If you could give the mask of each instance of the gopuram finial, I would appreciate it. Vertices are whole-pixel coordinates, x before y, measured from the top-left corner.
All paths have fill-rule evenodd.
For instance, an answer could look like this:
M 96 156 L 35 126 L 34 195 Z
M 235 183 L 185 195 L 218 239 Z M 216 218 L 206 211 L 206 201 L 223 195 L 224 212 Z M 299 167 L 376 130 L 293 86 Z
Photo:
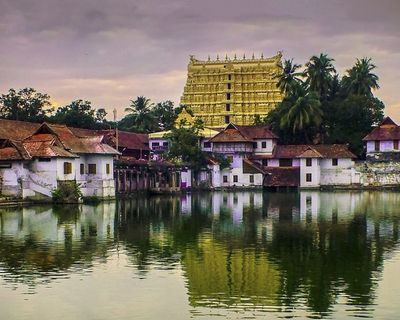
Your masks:
M 252 55 L 252 60 L 256 59 L 255 58 L 254 52 Z
M 219 54 L 217 54 L 216 59 L 218 62 L 219 60 Z
M 237 56 L 235 52 L 234 56 L 234 60 L 237 60 Z
M 209 54 L 208 57 L 208 61 L 212 60 L 211 59 Z
M 228 60 L 228 55 L 226 54 L 225 60 Z
M 243 55 L 243 60 L 245 60 L 246 59 L 245 52 Z
M 264 59 L 264 56 L 262 52 L 261 55 L 261 59 Z

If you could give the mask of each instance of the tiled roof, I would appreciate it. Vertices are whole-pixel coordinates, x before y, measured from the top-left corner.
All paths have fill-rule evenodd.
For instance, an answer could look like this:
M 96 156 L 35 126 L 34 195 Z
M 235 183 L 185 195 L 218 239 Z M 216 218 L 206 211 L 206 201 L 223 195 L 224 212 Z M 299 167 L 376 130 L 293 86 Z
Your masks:
M 267 126 L 258 126 L 252 125 L 254 126 L 248 125 L 236 125 L 236 126 L 239 130 L 241 132 L 246 136 L 251 139 L 278 139 L 278 137 L 272 132 L 271 132 Z
M 41 124 L 39 123 L 26 122 L 20 121 L 0 119 L 0 139 L 9 140 L 7 139 L 16 140 L 23 140 L 29 136 L 39 128 Z
M 9 161 L 16 160 L 24 160 L 23 156 L 18 152 L 17 148 L 11 146 L 7 146 L 9 147 L 0 148 L 0 161 L 4 161 L 5 160 Z
M 307 145 L 276 145 L 273 151 L 273 158 L 295 158 L 297 157 L 307 150 L 310 147 Z
M 30 155 L 28 153 L 25 148 L 24 148 L 20 142 L 12 141 L 13 140 L 8 140 L 3 142 L 0 146 L 0 160 L 6 161 L 19 160 L 27 160 L 31 159 Z
M 400 140 L 400 128 L 390 117 L 386 117 L 379 125 L 379 126 L 372 130 L 368 135 L 363 138 L 363 141 L 380 140 Z
M 341 144 L 333 144 L 331 145 L 277 145 L 274 149 L 273 153 L 272 158 L 278 159 L 283 158 L 298 158 L 302 157 L 307 158 L 309 157 L 314 158 L 356 158 L 356 156 L 349 150 L 347 145 Z
M 219 133 L 215 136 L 213 138 L 209 139 L 209 142 L 214 142 L 212 143 L 221 142 L 251 142 L 253 141 L 244 135 L 238 130 L 234 128 L 228 128 L 223 131 Z
M 261 166 L 253 162 L 249 159 L 245 159 L 247 158 L 243 159 L 243 173 L 260 173 L 264 174 L 265 172 Z
M 356 157 L 349 149 L 347 145 L 343 144 L 334 144 L 332 145 L 314 145 L 310 146 L 311 148 L 315 150 L 324 158 L 356 158 Z
M 256 139 L 263 139 L 261 138 L 270 139 L 277 139 L 277 136 L 272 133 L 266 126 L 255 126 L 245 125 L 241 126 L 231 123 L 223 130 L 208 141 L 213 142 L 252 142 Z
M 149 138 L 148 134 L 137 133 L 118 130 L 118 142 L 119 148 L 126 148 L 132 150 L 149 150 Z M 109 144 L 115 148 L 116 144 L 115 129 L 107 130 L 95 130 L 76 128 L 69 128 L 76 136 L 80 137 L 84 137 L 103 136 L 105 142 Z

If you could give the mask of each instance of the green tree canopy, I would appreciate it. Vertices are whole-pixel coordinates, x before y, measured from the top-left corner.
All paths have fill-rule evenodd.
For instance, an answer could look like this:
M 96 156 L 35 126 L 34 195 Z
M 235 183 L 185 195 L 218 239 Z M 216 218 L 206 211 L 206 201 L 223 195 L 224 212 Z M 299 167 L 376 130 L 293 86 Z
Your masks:
M 291 60 L 285 60 L 284 63 L 282 72 L 283 73 L 273 77 L 278 79 L 277 87 L 281 90 L 282 93 L 289 93 L 294 84 L 302 81 L 301 79 L 302 73 L 296 71 L 302 66 L 297 64 L 293 63 L 293 59 L 289 59 Z
M 51 104 L 49 95 L 38 92 L 32 88 L 25 88 L 18 91 L 14 89 L 9 89 L 8 93 L 0 95 L 0 117 L 5 119 L 25 121 L 40 122 L 46 120 L 48 114 L 52 112 Z
M 306 68 L 304 72 L 304 76 L 306 77 L 306 83 L 310 91 L 316 92 L 321 98 L 325 98 L 328 93 L 331 86 L 332 80 L 336 70 L 333 64 L 334 59 L 331 58 L 326 54 L 321 53 L 319 56 L 312 56 L 306 64 Z
M 169 141 L 169 150 L 167 156 L 168 159 L 176 163 L 183 163 L 188 164 L 195 170 L 199 170 L 207 166 L 206 156 L 204 152 L 202 152 L 200 144 L 200 132 L 203 128 L 203 124 L 200 120 L 196 120 L 193 126 L 185 126 L 173 127 L 167 137 Z
M 102 108 L 96 110 L 92 106 L 90 101 L 83 100 L 79 99 L 72 102 L 68 105 L 58 108 L 56 112 L 50 119 L 51 123 L 52 122 L 68 125 L 66 126 L 85 128 L 93 129 L 97 129 L 106 128 L 107 126 L 105 122 L 106 111 Z
M 256 118 L 256 123 L 267 123 L 280 138 L 282 143 L 288 144 L 293 143 L 348 143 L 353 152 L 360 156 L 363 154 L 363 145 L 362 138 L 378 123 L 383 119 L 384 104 L 372 95 L 372 90 L 379 89 L 378 76 L 371 72 L 376 68 L 369 58 L 357 59 L 355 64 L 342 79 L 336 72 L 332 59 L 325 54 L 321 54 L 317 56 L 313 56 L 306 65 L 304 76 L 304 83 L 289 76 L 282 75 L 282 90 L 286 91 L 286 96 L 280 104 L 272 111 L 268 115 L 266 119 Z M 283 73 L 291 74 L 295 72 L 291 66 L 292 60 L 288 60 L 287 67 Z M 291 84 L 287 85 L 286 79 Z
M 378 85 L 379 77 L 375 74 L 371 72 L 377 67 L 372 63 L 370 58 L 357 59 L 355 65 L 351 69 L 347 70 L 347 75 L 344 76 L 342 81 L 344 88 L 348 94 L 362 95 L 372 97 L 372 90 L 379 89 L 379 83 Z
M 131 100 L 131 103 L 129 107 L 125 108 L 125 112 L 129 113 L 126 120 L 121 122 L 121 129 L 125 129 L 131 131 L 146 133 L 157 131 L 159 131 L 158 122 L 153 111 L 154 105 L 149 99 L 143 96 L 138 96 L 135 100 Z

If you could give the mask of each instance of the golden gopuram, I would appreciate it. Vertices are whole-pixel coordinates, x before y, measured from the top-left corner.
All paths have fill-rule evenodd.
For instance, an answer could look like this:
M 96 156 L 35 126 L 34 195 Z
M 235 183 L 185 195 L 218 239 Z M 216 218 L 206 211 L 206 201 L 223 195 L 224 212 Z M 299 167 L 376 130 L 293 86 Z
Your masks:
M 231 122 L 241 125 L 254 125 L 255 116 L 259 115 L 262 119 L 282 101 L 283 95 L 277 87 L 278 80 L 276 76 L 282 73 L 281 52 L 277 54 L 270 58 L 264 58 L 262 54 L 260 58 L 252 57 L 248 59 L 244 56 L 240 60 L 235 55 L 232 60 L 226 56 L 223 60 L 217 56 L 216 60 L 211 60 L 209 56 L 207 61 L 196 60 L 194 56 L 190 56 L 190 61 L 188 65 L 188 77 L 180 103 L 191 109 L 195 117 L 203 120 L 205 126 L 212 127 L 222 127 Z

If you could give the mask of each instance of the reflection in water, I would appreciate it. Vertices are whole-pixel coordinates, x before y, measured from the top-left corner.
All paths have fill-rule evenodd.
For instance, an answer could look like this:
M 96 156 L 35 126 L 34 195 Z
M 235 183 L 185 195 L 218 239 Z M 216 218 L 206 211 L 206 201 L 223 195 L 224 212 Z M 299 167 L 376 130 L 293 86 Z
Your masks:
M 31 207 L 20 209 L 0 209 L 0 285 L 0 295 L 7 296 L 9 288 L 27 285 L 30 291 L 40 296 L 40 286 L 45 283 L 57 294 L 57 287 L 52 282 L 79 274 L 92 275 L 102 266 L 110 269 L 114 260 L 124 257 L 126 264 L 117 266 L 114 272 L 107 274 L 108 279 L 94 279 L 94 283 L 101 281 L 115 282 L 117 274 L 125 274 L 126 266 L 135 276 L 127 276 L 128 289 L 125 285 L 116 291 L 121 295 L 132 295 L 131 289 L 141 285 L 138 281 L 150 281 L 154 274 L 163 278 L 184 277 L 188 302 L 184 300 L 170 308 L 189 309 L 192 316 L 215 314 L 229 316 L 229 312 L 248 317 L 263 317 L 267 311 L 277 316 L 376 316 L 380 311 L 376 301 L 385 263 L 399 252 L 398 226 L 400 215 L 400 193 L 357 192 L 329 193 L 312 192 L 290 193 L 237 192 L 232 193 L 218 192 L 180 196 L 140 197 L 116 203 L 105 203 L 97 206 L 57 207 Z M 149 295 L 141 302 L 157 308 L 157 302 Z M 396 314 L 400 309 L 394 304 L 392 314 Z M 115 297 L 108 304 L 114 305 L 119 297 Z M 155 283 L 153 290 L 164 290 Z M 104 318 L 113 318 L 112 314 L 103 314 Z M 0 299 L 1 309 L 7 307 Z M 400 261 L 394 260 L 400 268 Z

